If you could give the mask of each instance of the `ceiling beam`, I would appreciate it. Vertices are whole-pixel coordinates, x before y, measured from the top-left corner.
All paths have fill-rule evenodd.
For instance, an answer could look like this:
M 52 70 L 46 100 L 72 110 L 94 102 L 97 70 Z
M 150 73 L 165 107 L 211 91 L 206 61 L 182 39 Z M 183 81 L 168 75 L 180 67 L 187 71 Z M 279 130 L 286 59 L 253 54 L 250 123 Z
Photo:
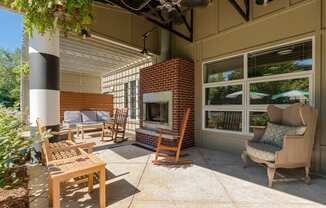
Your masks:
M 136 11 L 131 9 L 123 4 L 118 0 L 95 0 L 95 2 L 99 2 L 99 3 L 112 5 L 113 4 L 122 8 L 130 12 L 139 16 L 142 16 L 147 20 L 157 25 L 162 28 L 163 28 L 180 37 L 190 42 L 194 41 L 193 40 L 193 22 L 192 18 L 193 14 L 193 9 L 190 9 L 191 13 L 191 18 L 190 23 L 185 17 L 183 13 L 180 9 L 178 10 L 175 5 L 174 7 L 179 14 L 182 18 L 183 22 L 186 26 L 187 32 L 189 34 L 184 34 L 174 29 L 172 25 L 174 21 L 170 20 L 169 22 L 163 21 L 160 15 L 156 18 L 158 16 L 154 15 L 156 16 L 151 15 L 152 11 L 151 8 L 149 8 L 145 7 L 150 11 Z M 155 1 L 153 1 L 157 4 L 159 2 Z
M 231 4 L 243 18 L 247 21 L 251 20 L 250 19 L 250 0 L 244 0 L 245 6 L 246 7 L 245 10 L 243 10 L 236 0 L 229 0 L 229 1 Z

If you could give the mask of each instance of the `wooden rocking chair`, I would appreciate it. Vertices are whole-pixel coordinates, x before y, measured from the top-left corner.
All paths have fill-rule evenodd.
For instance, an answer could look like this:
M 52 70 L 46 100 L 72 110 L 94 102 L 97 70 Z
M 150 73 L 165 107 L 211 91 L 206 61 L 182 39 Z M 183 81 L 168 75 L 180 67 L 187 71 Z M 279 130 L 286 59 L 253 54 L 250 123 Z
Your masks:
M 116 109 L 114 115 L 113 121 L 109 124 L 104 124 L 104 126 L 102 132 L 102 139 L 103 141 L 105 136 L 111 137 L 113 141 L 117 143 L 118 142 L 121 142 L 126 140 L 125 137 L 126 126 L 128 115 L 128 108 L 125 108 L 121 109 Z M 118 140 L 118 139 L 122 139 L 119 141 Z
M 176 141 L 175 146 L 171 145 L 167 145 L 163 144 L 164 136 L 164 134 L 166 134 L 163 129 L 160 129 L 156 151 L 155 160 L 152 160 L 153 164 L 160 165 L 164 164 L 168 165 L 179 164 L 190 164 L 193 162 L 190 160 L 180 160 L 180 158 L 181 150 L 185 132 L 188 122 L 190 114 L 191 109 L 187 108 L 186 112 L 185 112 L 180 130 L 179 135 L 172 135 Z M 164 151 L 168 151 L 175 152 L 175 155 L 165 154 L 167 153 L 161 153 L 162 149 Z M 161 157 L 168 159 L 167 160 L 157 159 Z

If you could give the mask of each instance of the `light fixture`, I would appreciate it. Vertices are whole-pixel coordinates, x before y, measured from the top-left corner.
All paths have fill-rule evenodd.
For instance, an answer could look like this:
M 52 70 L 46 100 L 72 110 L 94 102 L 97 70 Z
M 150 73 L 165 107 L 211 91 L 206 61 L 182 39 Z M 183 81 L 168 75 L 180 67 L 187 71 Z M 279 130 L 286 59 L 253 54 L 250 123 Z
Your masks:
M 143 43 L 143 49 L 140 53 L 144 54 L 142 55 L 146 55 L 150 56 L 149 52 L 146 48 L 146 40 L 153 31 L 157 29 L 157 27 L 152 28 L 150 31 L 149 31 L 142 35 Z
M 273 0 L 256 0 L 256 4 L 259 5 L 265 6 L 270 2 Z

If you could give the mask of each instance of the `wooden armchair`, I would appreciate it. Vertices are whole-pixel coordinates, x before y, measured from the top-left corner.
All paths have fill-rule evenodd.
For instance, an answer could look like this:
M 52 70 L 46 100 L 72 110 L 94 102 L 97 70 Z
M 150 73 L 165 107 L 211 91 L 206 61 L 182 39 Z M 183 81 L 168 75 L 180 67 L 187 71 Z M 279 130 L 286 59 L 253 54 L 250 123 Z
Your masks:
M 190 164 L 193 162 L 190 160 L 180 160 L 180 156 L 181 152 L 182 144 L 184 137 L 189 118 L 191 109 L 189 108 L 188 108 L 185 113 L 183 119 L 181 127 L 179 133 L 179 135 L 170 135 L 170 139 L 172 137 L 175 141 L 175 146 L 163 144 L 163 140 L 166 138 L 165 134 L 169 134 L 162 129 L 160 129 L 156 151 L 155 160 L 152 161 L 153 163 L 158 165 L 163 164 Z M 170 151 L 175 152 L 175 156 L 164 153 L 161 153 L 161 151 Z M 162 157 L 167 159 L 169 160 L 160 160 L 157 158 Z
M 254 129 L 254 137 L 250 140 L 245 141 L 245 150 L 242 155 L 242 159 L 247 163 L 247 157 L 256 162 L 267 166 L 268 184 L 271 188 L 273 181 L 281 181 L 274 178 L 277 168 L 296 168 L 305 167 L 305 176 L 303 179 L 308 183 L 310 180 L 309 174 L 316 127 L 318 114 L 317 110 L 307 105 L 299 104 L 294 104 L 285 109 L 281 109 L 272 105 L 268 106 L 267 111 L 270 122 L 273 123 L 289 126 L 304 126 L 304 132 L 298 135 L 286 134 L 283 138 L 283 145 L 279 147 L 267 144 L 261 141 L 264 135 L 268 131 L 264 128 L 258 128 Z
M 114 142 L 120 142 L 125 140 L 125 136 L 126 126 L 128 115 L 128 108 L 125 108 L 121 109 L 116 109 L 112 120 L 111 123 L 107 123 L 103 124 L 104 126 L 102 129 L 102 139 L 103 141 L 105 136 L 111 137 Z M 118 141 L 118 139 L 121 139 L 121 141 Z
M 42 156 L 43 164 L 46 164 L 48 159 L 48 161 L 53 159 L 62 159 L 64 158 L 59 158 L 60 154 L 57 154 L 57 156 L 52 155 L 51 157 L 52 153 L 59 152 L 59 149 L 63 150 L 62 151 L 70 149 L 82 148 L 86 148 L 88 153 L 91 154 L 96 143 L 92 142 L 88 142 L 77 144 L 72 141 L 72 133 L 71 129 L 66 129 L 62 131 L 51 131 L 50 134 L 55 135 L 67 135 L 67 139 L 59 142 L 51 143 L 49 142 L 48 138 L 42 138 L 43 140 L 42 145 L 42 150 L 44 150 L 43 145 L 46 144 L 46 148 L 47 152 L 50 155 L 45 155 L 45 151 L 42 151 Z M 39 134 L 44 137 L 46 133 L 46 128 L 44 124 L 40 118 L 38 118 L 36 122 Z M 75 156 L 75 155 L 71 153 L 70 156 Z

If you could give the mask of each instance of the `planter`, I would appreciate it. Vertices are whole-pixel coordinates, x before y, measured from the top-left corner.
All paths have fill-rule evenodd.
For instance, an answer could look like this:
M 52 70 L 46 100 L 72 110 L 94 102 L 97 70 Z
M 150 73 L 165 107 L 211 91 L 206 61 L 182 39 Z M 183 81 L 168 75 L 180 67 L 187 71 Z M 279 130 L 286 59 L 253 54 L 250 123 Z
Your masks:
M 23 183 L 18 187 L 17 187 L 10 189 L 4 189 L 0 188 L 0 208 L 28 208 L 29 206 L 29 193 L 27 188 L 28 184 L 27 169 L 26 167 L 22 167 L 15 171 L 18 177 L 23 179 Z

